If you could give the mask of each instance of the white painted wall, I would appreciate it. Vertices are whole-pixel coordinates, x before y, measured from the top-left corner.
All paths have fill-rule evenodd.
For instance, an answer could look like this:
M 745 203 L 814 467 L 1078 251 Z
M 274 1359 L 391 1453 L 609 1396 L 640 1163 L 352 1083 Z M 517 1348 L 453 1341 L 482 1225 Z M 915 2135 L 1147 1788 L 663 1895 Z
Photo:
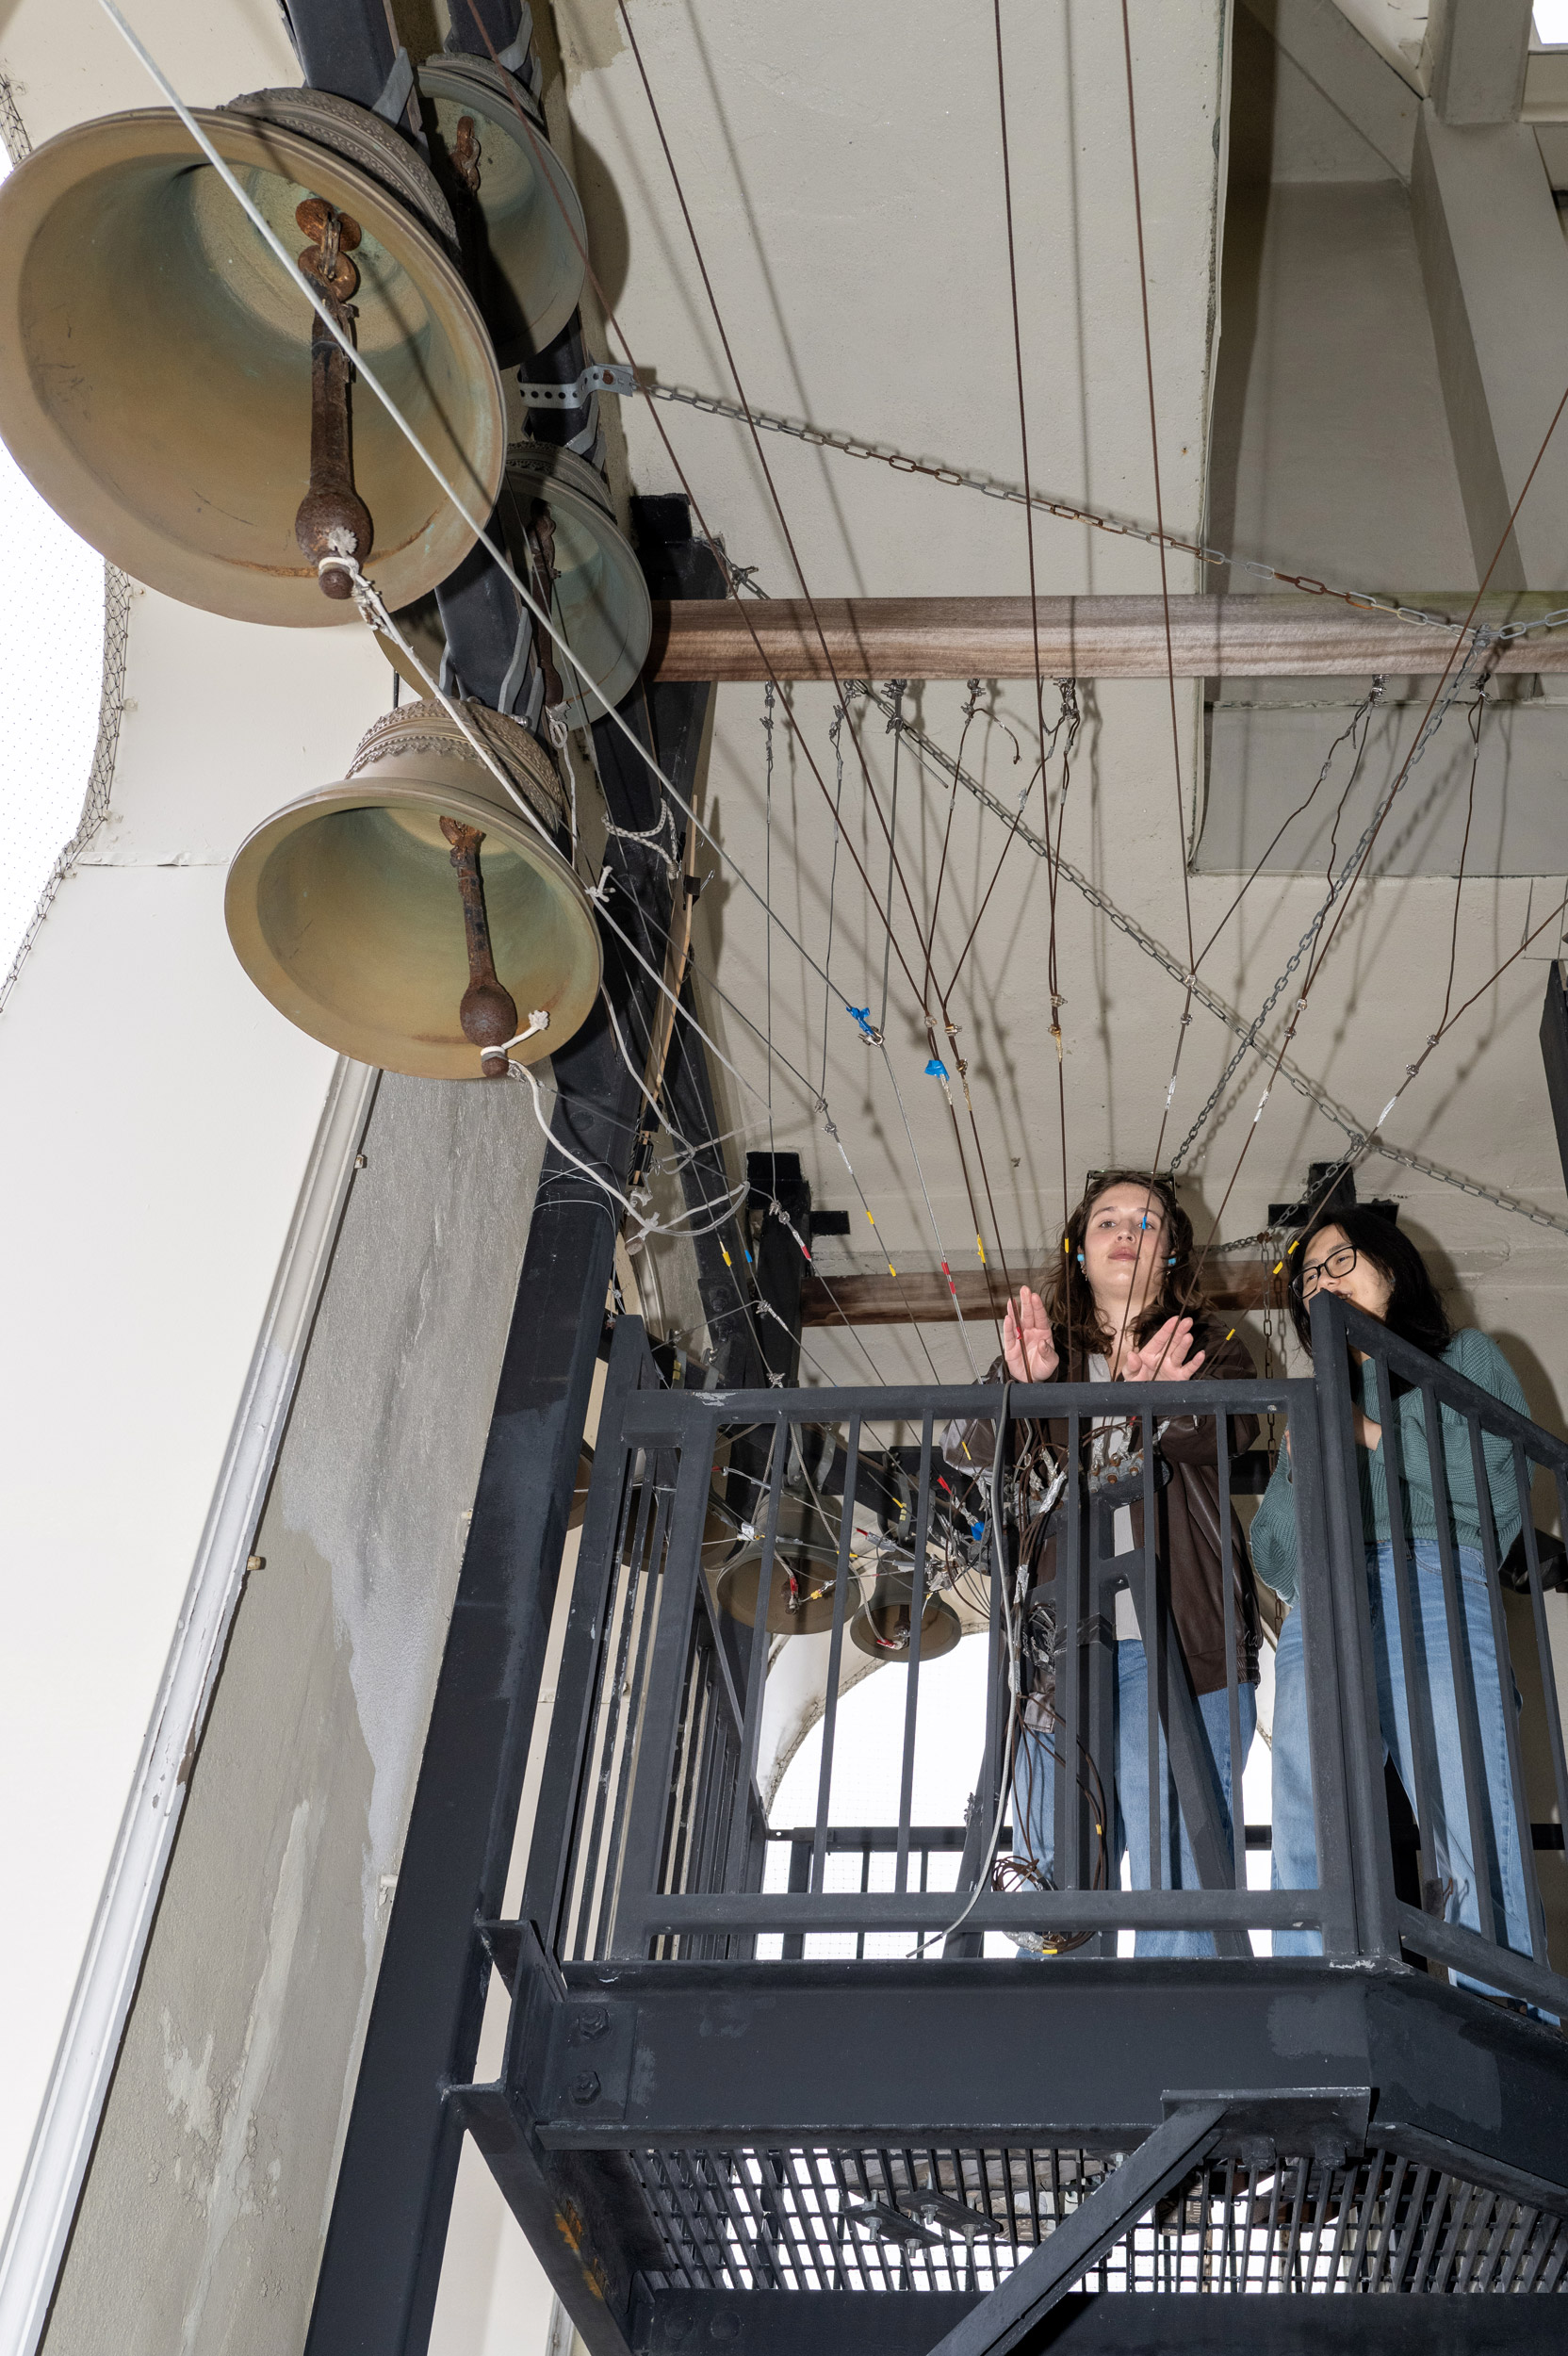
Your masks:
M 384 666 L 367 634 L 269 631 L 197 614 L 144 591 L 132 607 L 125 715 L 110 824 L 57 896 L 0 1025 L 0 1216 L 8 1243 L 0 1282 L 0 1779 L 14 1804 L 0 1822 L 0 1873 L 10 1928 L 0 1962 L 0 2209 L 10 2203 L 335 1059 L 285 1023 L 254 990 L 231 954 L 220 913 L 226 860 L 245 832 L 277 803 L 340 771 L 384 698 Z
M 271 807 L 344 768 L 360 731 L 384 702 L 385 668 L 367 633 L 274 631 L 221 621 L 142 590 L 133 601 L 124 719 L 110 822 L 56 901 L 0 1025 L 0 1096 L 8 1144 L 0 1168 L 0 1215 L 9 1245 L 0 1281 L 0 1779 L 29 1799 L 0 1824 L 0 1872 L 10 1927 L 0 1967 L 0 2069 L 11 2092 L 0 2114 L 0 2207 L 9 2205 L 335 1059 L 275 1015 L 237 966 L 221 921 L 222 877 L 233 848 Z

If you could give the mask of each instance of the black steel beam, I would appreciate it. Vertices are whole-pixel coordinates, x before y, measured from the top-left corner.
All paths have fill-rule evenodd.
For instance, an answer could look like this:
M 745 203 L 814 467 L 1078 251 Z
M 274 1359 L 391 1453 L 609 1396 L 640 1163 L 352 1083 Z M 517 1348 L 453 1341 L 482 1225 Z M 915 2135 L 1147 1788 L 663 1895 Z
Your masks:
M 1559 2345 L 1556 2303 L 1531 2297 L 1213 2295 L 1102 2294 L 1068 2293 L 1022 2345 L 1028 2356 L 1159 2356 L 1177 2348 L 1183 2356 L 1515 2356 Z M 719 2348 L 739 2356 L 926 2356 L 958 2315 L 976 2305 L 976 2294 L 806 2291 L 752 2294 L 674 2291 L 658 2293 L 639 2314 L 636 2356 L 691 2356 Z
M 1078 2144 L 1102 2151 L 1124 2149 L 1161 2122 L 1165 2089 L 1177 2079 L 1198 2086 L 1288 2089 L 1369 2085 L 1378 2090 L 1372 2132 L 1435 2135 L 1468 2154 L 1482 2182 L 1533 2181 L 1541 2202 L 1568 2214 L 1568 2049 L 1555 2034 L 1401 1966 L 1352 1971 L 1312 1960 L 1167 1962 L 1060 1956 L 1049 1963 L 1020 1961 L 568 1965 L 568 2014 L 580 2007 L 635 2016 L 617 2077 L 608 2070 L 591 2114 L 571 2100 L 570 2044 L 557 2045 L 529 2102 L 541 2143 L 553 2148 L 713 2143 Z
M 1564 990 L 1560 961 L 1554 957 L 1549 967 L 1540 1034 L 1548 1096 L 1565 1183 L 1568 1183 L 1568 994 Z
M 387 82 L 400 47 L 384 0 L 284 0 L 284 12 L 307 85 L 373 109 Z
M 427 2344 L 463 2131 L 444 2092 L 472 2078 L 489 1968 L 474 1924 L 499 1910 L 610 1279 L 617 1218 L 610 1198 L 552 1143 L 545 1157 L 345 2145 L 306 2347 L 308 2356 L 408 2356 Z M 601 1008 L 551 1059 L 558 1098 L 551 1136 L 617 1186 L 625 1184 L 642 1099 Z M 608 844 L 613 916 L 657 973 L 663 968 L 669 905 L 669 873 L 652 849 L 615 833 Z M 621 732 L 601 722 L 595 744 L 609 813 L 615 826 L 642 833 L 660 821 L 661 792 Z M 677 779 L 693 743 L 690 687 L 629 697 L 625 716 Z M 606 985 L 628 1038 L 647 1037 L 659 986 L 611 934 L 605 941 Z

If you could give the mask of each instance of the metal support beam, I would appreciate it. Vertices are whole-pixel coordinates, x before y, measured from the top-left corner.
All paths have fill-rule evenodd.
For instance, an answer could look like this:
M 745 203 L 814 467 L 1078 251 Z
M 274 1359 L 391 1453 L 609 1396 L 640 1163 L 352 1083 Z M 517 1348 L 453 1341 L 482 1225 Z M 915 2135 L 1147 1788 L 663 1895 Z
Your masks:
M 1494 125 L 1517 122 L 1521 113 L 1532 26 L 1532 0 L 1430 0 L 1422 60 L 1431 103 L 1442 123 L 1458 125 Z
M 1034 679 L 1034 642 L 1028 597 L 930 597 L 797 600 L 657 603 L 647 676 L 663 680 L 748 681 L 828 679 L 824 637 L 840 679 Z M 1315 595 L 1170 597 L 1173 666 L 1180 677 L 1431 676 L 1450 665 L 1473 592 L 1426 592 L 1413 600 L 1424 611 L 1452 614 L 1454 627 L 1405 624 L 1388 613 L 1358 610 Z M 1040 659 L 1050 676 L 1165 678 L 1167 663 L 1164 610 L 1157 595 L 1039 598 Z M 1505 646 L 1494 664 L 1504 674 L 1568 669 L 1568 632 L 1559 631 Z M 1554 600 L 1508 595 L 1484 597 L 1475 618 L 1494 628 L 1545 613 Z M 1541 200 L 1561 249 L 1548 189 L 1536 159 Z M 1548 401 L 1536 423 L 1531 456 L 1552 411 Z M 1558 324 L 1542 323 L 1537 339 L 1568 333 Z
M 1553 2329 L 1534 2299 L 1420 2294 L 1381 2297 L 1273 2296 L 1269 2298 L 1110 2292 L 1068 2294 L 1055 2304 L 1035 2346 L 1042 2356 L 1142 2356 L 1179 2348 L 1182 2356 L 1519 2356 L 1550 2343 Z M 974 2294 L 931 2292 L 777 2291 L 762 2296 L 666 2291 L 649 2302 L 634 2345 L 638 2356 L 685 2356 L 721 2345 L 739 2356 L 923 2356 L 949 2328 L 954 2313 L 974 2305 Z
M 1228 2105 L 1223 2098 L 1177 2102 L 1166 2120 L 994 2291 L 938 2343 L 931 2356 L 1005 2356 L 1150 2207 L 1170 2191 L 1217 2141 Z
M 681 1166 L 681 1181 L 687 1210 L 694 1213 L 698 1287 L 712 1350 L 711 1378 L 721 1389 L 763 1387 L 768 1376 L 756 1337 L 746 1255 L 738 1215 L 717 1223 L 711 1206 L 730 1192 L 731 1177 L 720 1138 L 723 1133 L 705 1047 L 689 1021 L 676 1023 L 665 1060 L 663 1100 L 672 1128 L 699 1150 Z M 656 530 L 657 565 L 646 565 L 653 596 L 712 603 L 727 596 L 726 573 L 711 547 L 692 536 L 689 506 L 683 498 L 668 496 L 633 501 L 633 520 L 645 516 Z M 690 705 L 690 776 L 694 779 L 712 697 L 710 685 L 705 681 Z M 688 1015 L 698 1016 L 689 965 L 679 993 Z
M 958 1272 L 952 1281 L 957 1295 L 957 1310 L 946 1278 L 939 1271 L 901 1270 L 897 1276 L 870 1275 L 824 1279 L 808 1274 L 801 1284 L 800 1310 L 802 1326 L 923 1324 L 954 1321 L 960 1308 L 966 1318 L 998 1317 L 1004 1309 L 1008 1289 L 1000 1270 Z M 1249 1311 L 1260 1308 L 1270 1292 L 1274 1307 L 1284 1305 L 1284 1279 L 1271 1277 L 1271 1264 L 1251 1257 L 1244 1261 L 1213 1261 L 1205 1271 L 1205 1295 L 1217 1309 Z
M 618 1227 L 613 1203 L 552 1145 L 545 1159 L 347 2135 L 306 2348 L 308 2356 L 414 2356 L 428 2341 L 463 2129 L 445 2099 L 446 2086 L 471 2079 L 490 1968 L 473 1925 L 500 1908 Z M 600 1011 L 552 1059 L 558 1100 L 551 1137 L 624 1187 L 642 1099 L 607 1021 Z M 607 845 L 617 921 L 657 972 L 663 964 L 671 887 L 655 850 L 615 833 Z M 609 814 L 617 827 L 641 832 L 660 823 L 661 799 L 647 769 L 617 728 L 598 723 L 595 747 Z M 624 716 L 679 780 L 693 691 L 678 688 L 629 697 Z M 611 936 L 606 942 L 606 983 L 627 1038 L 646 1038 L 656 1007 L 657 986 Z
M 1561 959 L 1554 959 L 1549 968 L 1540 1035 L 1549 1101 L 1564 1178 L 1568 1184 L 1568 993 L 1564 993 Z
M 1432 326 L 1444 399 L 1478 580 L 1508 535 L 1491 579 L 1494 589 L 1544 592 L 1568 584 L 1568 440 L 1558 428 L 1531 481 L 1532 469 L 1568 378 L 1568 253 L 1536 138 L 1527 125 L 1509 122 L 1483 128 L 1455 128 L 1429 103 L 1418 125 L 1411 187 L 1411 214 Z M 1521 642 L 1501 667 L 1527 672 L 1559 668 L 1563 652 L 1534 637 Z M 1528 480 L 1530 490 L 1511 528 L 1509 516 Z M 1500 0 L 1485 0 L 1484 15 L 1506 14 Z

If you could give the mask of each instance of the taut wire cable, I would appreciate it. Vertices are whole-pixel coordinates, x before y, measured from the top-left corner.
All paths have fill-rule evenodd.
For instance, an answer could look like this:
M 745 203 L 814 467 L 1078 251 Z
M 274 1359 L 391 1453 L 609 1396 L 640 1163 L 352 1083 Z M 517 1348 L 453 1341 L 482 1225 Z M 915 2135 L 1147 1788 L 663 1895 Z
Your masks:
M 1016 248 L 1016 238 L 1007 114 L 1001 0 L 992 0 L 1012 335 L 1023 481 L 1034 674 L 1041 777 L 1044 834 L 1049 843 L 1051 835 L 1036 545 Z M 1072 1204 L 1068 1161 L 1064 1051 L 1057 949 L 1057 907 L 1060 826 L 1056 843 L 1047 861 L 1048 919 L 1047 984 L 1051 1001 L 1051 1031 L 1056 1051 L 1064 1232 Z M 1004 859 L 1016 836 L 1016 828 L 1005 838 L 1001 857 Z M 1062 812 L 1064 816 L 1069 764 L 1064 761 Z
M 1376 1148 L 1380 1157 L 1554 1232 L 1568 1233 L 1568 1219 L 1384 1139 Z M 1180 959 L 1063 854 L 1059 871 L 1083 899 L 1180 987 L 1185 988 L 1186 974 Z M 1298 1095 L 1313 1105 L 1356 1147 L 1367 1134 L 1319 1082 L 1286 1057 L 1280 1075 Z M 1012 823 L 1013 812 L 972 773 L 959 769 L 949 753 L 909 721 L 905 728 L 931 762 L 955 777 L 972 797 L 1004 824 Z M 1243 1015 L 1200 976 L 1194 986 L 1194 1000 L 1236 1037 L 1247 1037 L 1250 1025 Z M 1020 826 L 1020 839 L 1036 858 L 1045 859 L 1048 847 L 1029 827 Z M 879 703 L 878 690 L 867 680 L 850 682 L 851 696 Z

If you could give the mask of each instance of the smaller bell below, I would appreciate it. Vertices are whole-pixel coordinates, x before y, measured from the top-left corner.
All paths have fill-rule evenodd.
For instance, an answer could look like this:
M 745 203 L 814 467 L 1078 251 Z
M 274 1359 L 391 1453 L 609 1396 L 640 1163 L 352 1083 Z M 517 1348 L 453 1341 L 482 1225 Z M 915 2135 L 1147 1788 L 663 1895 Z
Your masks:
M 525 440 L 509 448 L 500 507 L 503 530 L 514 564 L 531 574 L 535 595 L 571 651 L 571 663 L 541 634 L 540 656 L 557 675 L 564 725 L 569 729 L 589 726 L 629 693 L 641 672 L 652 641 L 652 609 L 649 591 L 638 559 L 617 525 L 607 486 L 595 468 L 567 450 Z
M 564 839 L 566 811 L 563 785 L 547 753 L 521 726 L 472 704 L 464 712 L 540 824 L 531 824 L 440 704 L 406 704 L 373 725 L 344 778 L 286 806 L 256 829 L 236 854 L 225 891 L 225 921 L 239 961 L 270 1002 L 302 1031 L 358 1061 L 417 1077 L 476 1079 L 488 1076 L 463 1008 L 476 988 L 466 921 L 479 910 L 497 1001 L 515 1007 L 519 1030 L 538 1009 L 549 1024 L 510 1050 L 515 1061 L 533 1062 L 558 1050 L 585 1021 L 598 991 L 602 957 L 592 908 L 578 877 L 548 838 Z
M 779 1635 L 814 1634 L 831 1629 L 838 1568 L 837 1549 L 803 1542 L 780 1543 L 776 1547 L 766 1620 L 768 1633 Z M 715 1595 L 720 1611 L 745 1626 L 755 1627 L 761 1565 L 761 1546 L 755 1541 L 719 1576 Z
M 910 1649 L 913 1589 L 913 1568 L 905 1571 L 882 1572 L 875 1578 L 871 1594 L 849 1624 L 852 1640 L 858 1649 L 879 1660 L 907 1661 Z M 961 1623 L 950 1605 L 927 1592 L 922 1615 L 920 1659 L 924 1663 L 951 1652 L 961 1640 Z

